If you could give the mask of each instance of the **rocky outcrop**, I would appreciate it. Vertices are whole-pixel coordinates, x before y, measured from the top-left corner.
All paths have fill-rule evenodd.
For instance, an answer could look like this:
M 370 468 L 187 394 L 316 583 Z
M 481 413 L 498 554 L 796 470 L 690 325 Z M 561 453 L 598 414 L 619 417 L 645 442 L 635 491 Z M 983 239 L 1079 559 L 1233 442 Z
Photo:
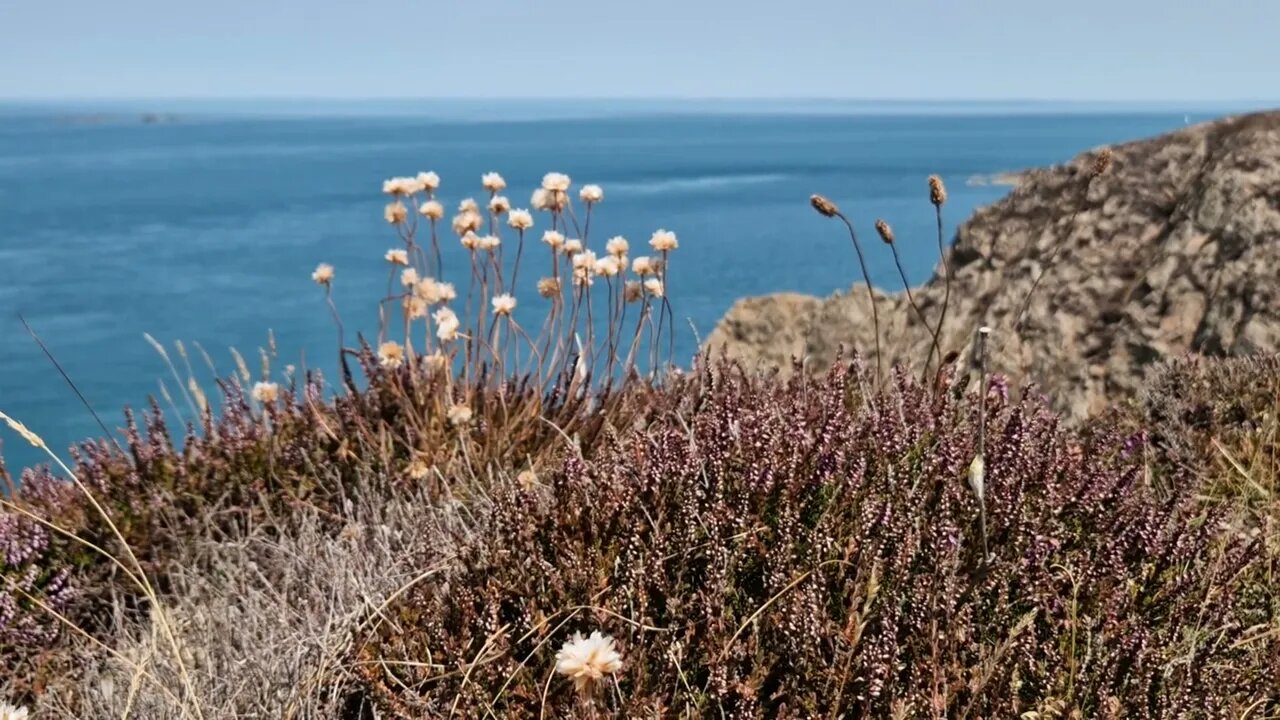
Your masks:
M 992 326 L 991 369 L 1036 382 L 1072 416 L 1082 419 L 1111 401 L 1130 396 L 1140 386 L 1146 368 L 1161 359 L 1192 352 L 1218 356 L 1280 351 L 1280 111 L 1226 118 L 1155 138 L 1114 147 L 1111 169 L 1090 181 L 1096 151 L 1084 154 L 1065 165 L 1025 173 L 1009 196 L 979 211 L 959 229 L 948 257 L 951 279 L 950 305 L 940 334 L 943 348 L 964 352 L 979 325 Z M 866 289 L 860 285 L 824 299 L 791 294 L 739 300 L 708 338 L 708 345 L 745 361 L 788 368 L 791 357 L 803 358 L 814 370 L 829 364 L 842 344 L 871 357 L 875 340 Z M 877 294 L 884 362 L 921 368 L 930 350 L 931 334 L 902 294 Z M 937 323 L 946 293 L 946 274 L 941 264 L 928 283 L 911 291 L 929 326 Z M 1015 322 L 1033 284 L 1043 274 L 1023 316 Z M 882 251 L 874 237 L 867 249 Z

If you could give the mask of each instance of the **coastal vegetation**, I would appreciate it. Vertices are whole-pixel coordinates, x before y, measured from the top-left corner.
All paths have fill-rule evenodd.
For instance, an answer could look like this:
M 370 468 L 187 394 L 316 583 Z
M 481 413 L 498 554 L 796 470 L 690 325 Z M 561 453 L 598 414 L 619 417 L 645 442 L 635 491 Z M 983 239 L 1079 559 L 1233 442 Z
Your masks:
M 337 377 L 285 364 L 268 347 L 255 370 L 237 354 L 235 370 L 203 384 L 172 365 L 198 422 L 175 425 L 160 398 L 127 418 L 122 434 L 79 444 L 64 462 L 23 419 L 0 415 L 17 439 L 49 452 L 50 464 L 9 476 L 0 519 L 0 699 L 0 716 L 97 718 L 752 717 L 1280 718 L 1280 471 L 1280 364 L 1273 356 L 1164 362 L 1139 395 L 1076 424 L 1049 397 L 1018 377 L 988 371 L 987 358 L 1022 329 L 1023 314 L 944 334 L 954 287 L 942 224 L 947 192 L 940 178 L 921 179 L 921 209 L 936 214 L 944 302 L 904 306 L 927 330 L 915 368 L 884 352 L 878 292 L 866 285 L 875 342 L 853 346 L 815 374 L 797 356 L 783 376 L 707 351 L 688 369 L 672 364 L 679 294 L 667 271 L 680 257 L 677 233 L 657 229 L 645 245 L 605 233 L 605 189 L 549 172 L 521 210 L 496 172 L 481 176 L 482 195 L 450 212 L 435 198 L 442 179 L 428 172 L 387 180 L 384 216 L 395 244 L 369 251 L 387 270 L 386 293 L 363 308 L 340 307 L 332 293 L 344 270 L 321 262 L 314 271 L 317 310 L 333 317 Z M 857 256 L 872 251 L 833 200 L 814 195 L 811 206 L 846 230 Z M 1083 196 L 1111 168 L 1112 154 L 1100 152 L 1076 181 Z M 440 246 L 460 242 L 470 265 L 445 269 Z M 1054 266 L 1055 252 L 1028 286 L 1024 308 Z M 349 330 L 351 314 L 374 318 L 376 335 Z M 899 252 L 888 223 L 874 226 L 887 252 Z

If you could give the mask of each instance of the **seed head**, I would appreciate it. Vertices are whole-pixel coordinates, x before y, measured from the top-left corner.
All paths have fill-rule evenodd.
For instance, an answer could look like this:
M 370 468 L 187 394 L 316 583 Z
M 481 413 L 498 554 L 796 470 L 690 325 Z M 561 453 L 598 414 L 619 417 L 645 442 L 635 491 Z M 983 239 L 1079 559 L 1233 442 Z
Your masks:
M 313 272 L 311 276 L 314 282 L 323 286 L 328 286 L 332 283 L 335 273 L 334 267 L 326 263 L 320 263 Z
M 385 259 L 390 263 L 394 265 L 404 266 L 408 266 L 408 256 L 406 250 L 400 249 L 389 249 L 385 255 Z
M 631 303 L 637 302 L 641 300 L 643 296 L 643 285 L 638 281 L 627 281 L 624 288 L 624 298 L 626 302 Z
M 422 204 L 419 209 L 419 213 L 430 220 L 437 221 L 443 218 L 444 214 L 444 208 L 442 204 L 435 200 L 431 200 Z
M 464 236 L 468 232 L 478 232 L 483 222 L 481 215 L 477 212 L 465 210 L 453 218 L 452 223 L 452 227 L 455 233 L 460 236 Z
M 616 236 L 606 241 L 606 251 L 609 255 L 620 258 L 625 257 L 629 249 L 629 243 L 623 236 Z
M 400 367 L 403 363 L 405 355 L 404 349 L 398 342 L 392 341 L 388 341 L 383 343 L 379 346 L 378 353 L 379 360 L 382 365 L 390 369 L 395 369 Z
M 632 270 L 635 274 L 643 277 L 655 273 L 654 263 L 651 257 L 647 256 L 639 256 L 634 259 L 632 263 Z
M 450 423 L 457 427 L 465 426 L 471 421 L 473 413 L 470 407 L 464 404 L 452 404 L 447 413 L 447 418 Z
M 941 177 L 935 174 L 928 177 L 928 184 L 930 192 L 930 202 L 937 207 L 943 206 L 947 199 L 947 193 Z
M 1105 148 L 1095 155 L 1091 169 L 1090 175 L 1090 179 L 1098 177 L 1106 173 L 1111 167 L 1113 160 L 1113 151 L 1109 148 Z
M 895 237 L 892 229 L 888 222 L 882 219 L 877 219 L 875 223 L 875 229 L 883 241 L 887 244 L 893 245 Z
M 438 338 L 443 341 L 451 341 L 457 339 L 460 325 L 457 315 L 449 307 L 442 307 L 434 313 L 433 318 L 437 325 L 436 332 Z
M 533 220 L 532 216 L 528 210 L 519 209 L 509 211 L 508 224 L 512 227 L 521 232 L 529 230 L 533 227 Z
M 575 633 L 570 640 L 565 643 L 556 655 L 556 672 L 572 679 L 578 692 L 585 695 L 590 693 L 598 682 L 606 675 L 614 673 L 621 669 L 622 659 L 616 648 L 612 637 L 593 631 L 586 639 L 579 633 Z
M 258 402 L 264 405 L 274 404 L 278 398 L 279 388 L 276 383 L 268 382 L 257 382 L 252 389 L 252 397 Z
M 496 215 L 502 215 L 508 212 L 511 208 L 510 201 L 504 196 L 496 196 L 490 200 L 488 205 L 490 212 Z
M 678 248 L 678 241 L 675 233 L 667 230 L 660 229 L 653 234 L 650 241 L 650 245 L 655 251 L 662 252 L 667 252 L 672 251 Z
M 417 183 L 424 189 L 430 192 L 434 192 L 440 185 L 440 177 L 434 172 L 420 172 L 416 178 Z
M 490 172 L 482 175 L 482 186 L 487 190 L 494 193 L 499 192 L 506 188 L 506 183 L 503 177 L 498 172 Z
M 0 703 L 0 720 L 28 720 L 29 715 L 26 707 L 12 705 L 5 703 Z
M 405 313 L 409 319 L 420 319 L 426 317 L 428 308 L 428 302 L 423 298 L 416 295 L 408 295 L 405 299 L 403 304 Z
M 604 194 L 602 188 L 598 185 L 590 184 L 582 187 L 580 191 L 580 199 L 588 205 L 601 202 Z
M 605 257 L 597 259 L 593 264 L 592 270 L 594 274 L 606 277 L 612 277 L 618 275 L 620 268 L 618 258 L 607 254 Z
M 552 230 L 547 230 L 543 236 L 542 241 L 554 250 L 557 250 L 563 246 L 565 242 L 565 236 L 559 232 Z
M 407 209 L 403 202 L 397 200 L 385 206 L 384 213 L 384 217 L 387 222 L 394 225 L 404 222 L 407 217 Z
M 563 193 L 568 191 L 571 184 L 571 178 L 566 174 L 555 172 L 545 174 L 542 183 L 542 188 L 548 191 Z
M 663 297 L 664 293 L 664 287 L 660 279 L 654 277 L 644 281 L 644 287 L 649 293 L 655 297 Z
M 810 202 L 813 208 L 822 215 L 829 218 L 834 217 L 840 212 L 838 208 L 834 203 L 824 196 L 819 194 L 815 194 L 810 197 Z
M 416 269 L 411 267 L 402 271 L 401 276 L 401 282 L 403 287 L 408 288 L 412 288 L 419 282 L 419 277 Z
M 572 238 L 564 241 L 562 248 L 565 254 L 571 256 L 582 252 L 584 246 L 580 239 Z
M 509 316 L 516 306 L 516 300 L 511 294 L 503 293 L 492 298 L 493 314 L 499 316 Z
M 459 212 L 479 212 L 479 207 L 477 201 L 472 198 L 467 198 L 461 201 L 458 208 Z
M 537 290 L 541 297 L 546 298 L 551 298 L 559 295 L 561 291 L 561 287 L 559 279 L 552 277 L 543 277 L 537 284 Z

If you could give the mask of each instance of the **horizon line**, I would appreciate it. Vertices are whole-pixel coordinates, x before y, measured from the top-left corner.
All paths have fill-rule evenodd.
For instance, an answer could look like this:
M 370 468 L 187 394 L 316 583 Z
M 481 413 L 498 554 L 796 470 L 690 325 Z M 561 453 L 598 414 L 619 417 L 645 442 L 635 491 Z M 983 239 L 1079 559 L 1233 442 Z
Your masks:
M 242 95 L 157 95 L 27 96 L 0 96 L 0 103 L 123 102 L 443 102 L 759 102 L 805 102 L 913 104 L 937 103 L 942 104 L 964 103 L 979 104 L 1089 104 L 1114 105 L 1191 104 L 1237 104 L 1280 103 L 1280 98 L 1161 98 L 1139 99 L 1096 98 L 1008 97 L 965 97 L 961 96 L 929 97 L 816 96 L 798 95 L 743 96 L 729 95 L 690 96 L 686 95 L 603 95 L 561 96 L 551 95 L 469 96 L 465 95 L 432 97 L 384 95 L 352 96 L 246 94 Z

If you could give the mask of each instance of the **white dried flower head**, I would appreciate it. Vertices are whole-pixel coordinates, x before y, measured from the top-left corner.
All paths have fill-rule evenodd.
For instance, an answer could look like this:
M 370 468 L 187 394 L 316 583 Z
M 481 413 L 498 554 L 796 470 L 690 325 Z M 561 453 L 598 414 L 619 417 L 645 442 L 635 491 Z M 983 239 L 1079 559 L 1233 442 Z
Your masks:
M 660 229 L 653 234 L 650 241 L 650 245 L 655 251 L 662 252 L 666 252 L 674 250 L 678 248 L 678 241 L 675 233 Z
M 516 300 L 511 294 L 503 293 L 492 298 L 493 314 L 501 316 L 509 316 L 516 307 Z
M 468 231 L 460 238 L 460 242 L 463 247 L 469 250 L 474 250 L 479 249 L 481 244 L 480 239 L 473 231 Z
M 663 297 L 664 293 L 664 287 L 662 281 L 655 277 L 647 279 L 644 283 L 645 288 L 653 297 Z
M 585 203 L 589 205 L 602 201 L 604 195 L 603 190 L 599 185 L 589 184 L 582 187 L 579 194 L 581 200 Z
M 459 212 L 472 212 L 479 213 L 479 207 L 477 201 L 472 198 L 466 198 L 460 202 L 458 209 Z
M 561 248 L 565 242 L 565 238 L 563 234 L 554 230 L 548 230 L 543 234 L 542 241 L 554 250 Z
M 582 241 L 576 238 L 566 239 L 563 244 L 562 249 L 565 254 L 570 256 L 582 252 L 584 247 Z
M 606 241 L 606 250 L 608 254 L 617 257 L 623 257 L 629 252 L 629 243 L 623 236 L 616 236 Z
M 518 485 L 525 491 L 531 491 L 537 484 L 537 477 L 533 470 L 529 469 L 525 469 L 518 474 L 516 480 Z
M 406 220 L 408 211 L 403 202 L 397 200 L 385 206 L 384 213 L 384 218 L 390 224 L 400 224 Z
M 419 213 L 430 220 L 437 221 L 443 218 L 445 213 L 443 205 L 439 202 L 434 200 L 430 200 L 422 204 L 419 209 Z
M 968 478 L 970 487 L 980 501 L 984 498 L 985 488 L 985 463 L 981 454 L 974 457 L 968 469 Z
M 491 235 L 487 235 L 479 238 L 478 247 L 483 250 L 494 251 L 501 245 L 501 241 L 499 237 Z
M 551 193 L 543 188 L 538 188 L 532 193 L 530 203 L 531 207 L 536 210 L 543 211 L 551 210 Z
M 379 362 L 385 367 L 392 369 L 398 368 L 403 364 L 405 356 L 405 350 L 397 341 L 387 341 L 380 345 L 378 351 Z
M 412 288 L 419 282 L 419 276 L 417 271 L 415 268 L 409 267 L 402 271 L 400 278 L 403 287 L 408 288 Z
M 459 320 L 456 314 L 448 307 L 442 307 L 434 313 L 433 318 L 437 325 L 436 332 L 437 337 L 443 341 L 451 341 L 457 339 L 460 326 Z
M 589 270 L 594 268 L 597 258 L 596 254 L 592 251 L 586 250 L 572 256 L 571 263 L 574 268 L 585 268 Z
M 276 383 L 268 382 L 256 382 L 252 389 L 252 395 L 253 399 L 262 404 L 266 405 L 275 403 L 279 394 L 279 388 Z
M 417 183 L 426 190 L 433 192 L 439 188 L 440 184 L 440 177 L 434 172 L 429 171 L 427 172 L 420 172 L 416 177 Z
M 561 285 L 558 278 L 550 277 L 544 277 L 538 281 L 537 288 L 539 295 L 544 298 L 551 298 L 560 294 L 561 290 Z
M 652 259 L 648 256 L 638 256 L 632 262 L 632 271 L 639 276 L 646 276 L 654 273 L 655 269 Z
M 494 193 L 502 191 L 507 185 L 505 180 L 498 172 L 489 172 L 482 175 L 482 186 L 487 190 Z
M 320 285 L 327 286 L 332 283 L 335 273 L 334 267 L 326 263 L 319 263 L 311 276 L 314 282 Z
M 12 705 L 5 703 L 0 703 L 0 720 L 28 720 L 29 714 L 27 708 L 19 706 Z
M 571 185 L 571 180 L 569 176 L 565 174 L 557 172 L 551 172 L 544 175 L 542 182 L 542 188 L 549 191 L 563 193 L 568 191 Z
M 473 414 L 471 408 L 464 404 L 452 404 L 447 413 L 447 418 L 450 423 L 455 426 L 464 426 L 471 422 Z
M 423 362 L 424 366 L 428 371 L 433 373 L 440 372 L 446 369 L 448 365 L 448 358 L 441 352 L 437 350 L 423 358 Z
M 437 286 L 441 301 L 446 303 L 453 300 L 458 296 L 454 284 L 447 282 L 440 282 Z
M 410 479 L 418 481 L 424 480 L 431 475 L 432 468 L 423 458 L 415 457 L 408 465 L 405 472 Z
M 452 221 L 452 227 L 455 233 L 461 237 L 468 232 L 478 232 L 483 223 L 483 219 L 478 212 L 470 211 L 463 211 L 454 217 Z
M 643 289 L 642 284 L 638 281 L 626 281 L 624 288 L 624 298 L 626 302 L 631 303 L 640 301 L 643 296 Z
M 509 212 L 508 223 L 511 227 L 523 232 L 528 230 L 533 227 L 533 219 L 531 214 L 528 210 L 520 209 L 514 209 Z
M 511 208 L 510 201 L 504 196 L 494 196 L 489 202 L 488 207 L 491 213 L 495 215 L 502 215 L 508 212 Z
M 419 280 L 415 285 L 413 289 L 413 295 L 430 304 L 434 304 L 441 301 L 440 284 L 432 278 L 428 277 Z
M 383 192 L 390 195 L 398 197 L 404 197 L 413 193 L 418 185 L 415 179 L 404 177 L 395 177 L 383 181 Z
M 580 287 L 588 287 L 595 283 L 590 267 L 575 267 L 572 271 L 572 280 L 574 285 Z
M 389 249 L 385 255 L 385 259 L 390 263 L 394 265 L 406 266 L 409 264 L 407 251 L 402 249 Z
M 594 630 L 587 638 L 575 632 L 571 639 L 566 642 L 556 654 L 556 672 L 572 679 L 578 692 L 584 694 L 591 692 L 599 681 L 607 675 L 618 672 L 622 666 L 622 659 L 615 646 L 614 638 Z
M 594 273 L 608 278 L 616 276 L 620 270 L 618 259 L 613 256 L 606 256 L 596 260 L 592 269 Z
M 428 309 L 428 302 L 423 298 L 416 295 L 408 295 L 404 301 L 404 308 L 406 316 L 411 319 L 420 319 L 426 317 Z

